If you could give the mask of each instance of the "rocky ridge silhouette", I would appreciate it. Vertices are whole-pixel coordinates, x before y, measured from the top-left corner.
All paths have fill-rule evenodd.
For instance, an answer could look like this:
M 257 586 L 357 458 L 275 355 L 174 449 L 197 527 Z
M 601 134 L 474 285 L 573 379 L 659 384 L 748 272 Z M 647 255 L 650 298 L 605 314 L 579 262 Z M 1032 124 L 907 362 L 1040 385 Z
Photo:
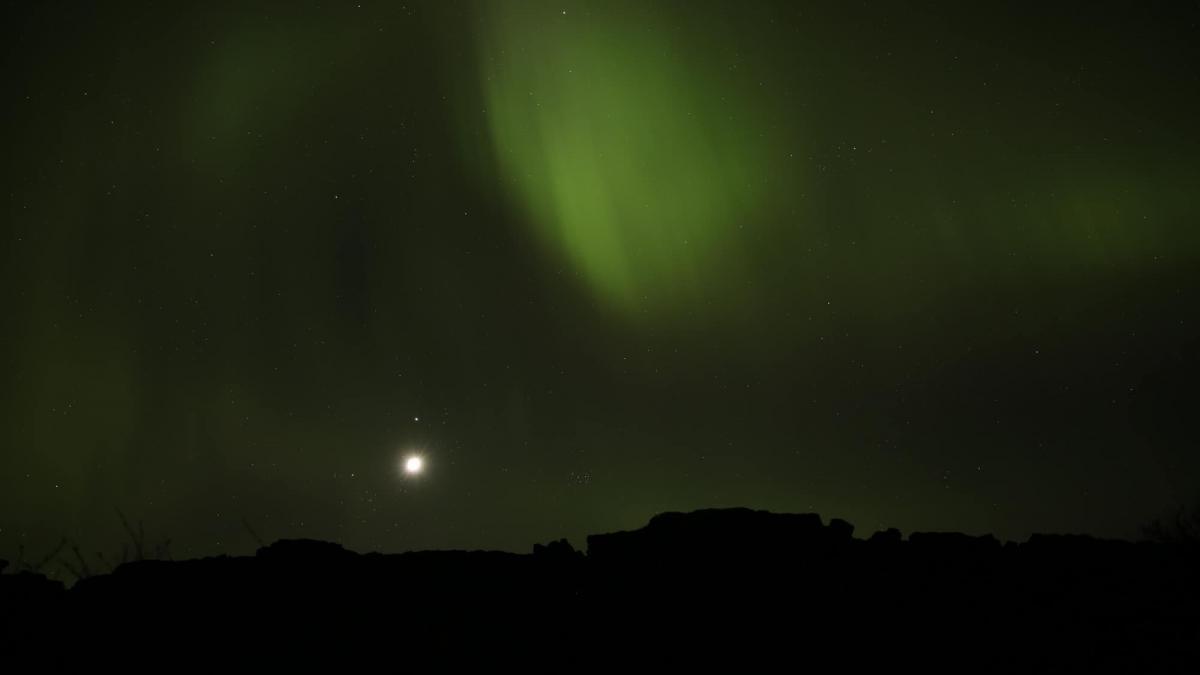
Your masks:
M 1098 539 L 1081 535 L 1034 535 L 1021 544 L 959 533 L 880 531 L 860 540 L 850 523 L 813 514 L 780 514 L 744 509 L 715 509 L 656 515 L 641 529 L 588 536 L 586 554 L 564 540 L 535 545 L 530 555 L 480 550 L 357 554 L 329 541 L 281 540 L 259 549 L 254 556 L 125 563 L 112 573 L 81 580 L 71 588 L 31 573 L 0 575 L 1 640 L 19 646 L 54 640 L 104 643 L 112 629 L 182 648 L 218 629 L 222 644 L 244 647 L 281 640 L 310 647 L 352 642 L 367 650 L 402 639 L 438 654 L 461 654 L 461 645 L 497 655 L 525 647 L 542 653 L 590 654 L 597 659 L 635 653 L 702 660 L 715 653 L 814 659 L 906 655 L 919 661 L 956 654 L 972 659 L 970 670 L 1169 672 L 1194 667 L 1200 636 L 1200 585 L 1195 551 L 1162 544 Z

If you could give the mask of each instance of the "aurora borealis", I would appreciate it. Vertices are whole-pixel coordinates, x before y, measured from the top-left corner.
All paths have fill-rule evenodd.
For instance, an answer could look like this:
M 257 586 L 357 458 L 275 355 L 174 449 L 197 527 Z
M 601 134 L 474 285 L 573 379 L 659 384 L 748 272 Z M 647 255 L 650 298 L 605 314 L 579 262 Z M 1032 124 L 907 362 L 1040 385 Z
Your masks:
M 498 167 L 526 208 L 533 225 L 605 299 L 626 309 L 646 306 L 660 316 L 676 304 L 719 297 L 726 275 L 745 276 L 746 225 L 762 229 L 777 215 L 800 180 L 798 165 L 772 145 L 790 132 L 785 126 L 770 138 L 761 132 L 771 124 L 769 104 L 760 93 L 730 77 L 726 65 L 703 44 L 691 44 L 668 28 L 661 11 L 650 5 L 612 3 L 595 17 L 583 6 L 584 19 L 575 22 L 567 9 L 557 22 L 538 21 L 548 6 L 497 3 L 486 16 L 480 66 L 490 135 Z
M 358 550 L 444 547 L 524 550 L 534 542 L 636 526 L 658 511 L 737 505 L 848 518 L 865 534 L 878 528 L 953 529 L 1020 539 L 1036 530 L 1134 537 L 1141 522 L 1200 496 L 1193 414 L 1200 352 L 1200 256 L 1199 9 L 1193 4 L 1030 7 L 1009 3 L 678 2 L 476 2 L 223 3 L 10 3 L 3 8 L 6 199 L 0 291 L 6 310 L 0 426 L 0 558 L 22 545 L 37 552 L 67 535 L 88 550 L 110 550 L 122 538 L 116 508 L 171 539 L 178 555 L 246 552 L 254 546 L 243 521 L 269 539 L 300 536 L 336 540 Z M 411 452 L 426 460 L 420 480 L 405 480 L 397 464 Z

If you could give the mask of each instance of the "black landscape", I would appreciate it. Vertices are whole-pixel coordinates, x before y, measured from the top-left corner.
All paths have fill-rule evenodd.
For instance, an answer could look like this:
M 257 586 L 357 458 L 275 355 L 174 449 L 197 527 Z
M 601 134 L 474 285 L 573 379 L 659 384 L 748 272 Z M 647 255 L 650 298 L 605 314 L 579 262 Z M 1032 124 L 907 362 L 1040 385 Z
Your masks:
M 146 641 L 156 649 L 194 649 L 198 640 L 215 640 L 207 652 L 269 659 L 274 665 L 298 664 L 345 649 L 380 659 L 405 648 L 448 666 L 478 658 L 498 664 L 538 656 L 560 666 L 582 667 L 635 662 L 674 669 L 719 658 L 733 658 L 744 667 L 783 665 L 798 667 L 959 667 L 975 672 L 1193 672 L 1200 635 L 1200 548 L 1195 540 L 1126 542 L 1075 535 L 1034 535 L 1021 544 L 959 533 L 882 531 L 857 539 L 850 523 L 813 514 L 777 514 L 743 508 L 660 514 L 640 529 L 588 536 L 586 554 L 563 539 L 536 546 L 527 555 L 495 551 L 425 551 L 390 554 L 352 552 L 333 542 L 281 539 L 249 556 L 127 562 L 110 573 L 80 579 L 70 590 L 34 572 L 0 576 L 4 639 L 12 646 L 40 645 L 49 625 L 57 641 L 78 647 L 98 638 Z M 81 653 L 59 648 L 43 661 L 55 665 L 76 662 Z

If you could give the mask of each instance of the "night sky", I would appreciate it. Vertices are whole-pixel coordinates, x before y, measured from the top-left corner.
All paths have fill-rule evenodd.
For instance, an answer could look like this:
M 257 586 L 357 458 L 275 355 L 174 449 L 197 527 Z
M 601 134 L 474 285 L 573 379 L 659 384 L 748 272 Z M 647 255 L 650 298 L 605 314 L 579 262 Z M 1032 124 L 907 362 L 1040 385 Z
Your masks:
M 535 542 L 639 526 L 657 512 L 734 505 L 848 518 L 859 531 L 952 529 L 1022 540 L 1035 530 L 1135 537 L 1142 522 L 1200 495 L 1196 384 L 1200 362 L 1200 4 L 1178 3 L 858 2 L 678 2 L 588 1 L 365 2 L 10 2 L 0 12 L 4 110 L 0 369 L 0 558 L 47 549 L 64 536 L 110 554 L 124 539 L 116 510 L 144 523 L 148 538 L 170 537 L 175 557 L 253 551 L 253 536 L 334 539 L 353 549 L 490 548 L 525 551 Z M 425 459 L 420 476 L 401 470 L 409 453 Z

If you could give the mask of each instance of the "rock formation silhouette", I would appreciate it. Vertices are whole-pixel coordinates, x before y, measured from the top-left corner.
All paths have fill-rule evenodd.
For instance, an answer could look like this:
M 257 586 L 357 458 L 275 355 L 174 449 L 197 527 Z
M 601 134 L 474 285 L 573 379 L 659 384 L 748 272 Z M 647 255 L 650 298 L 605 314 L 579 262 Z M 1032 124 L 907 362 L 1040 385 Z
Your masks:
M 108 575 L 85 578 L 70 588 L 32 573 L 0 575 L 1 641 L 7 648 L 44 645 L 50 662 L 77 659 L 79 651 L 53 649 L 52 644 L 101 646 L 135 638 L 180 649 L 272 650 L 272 665 L 304 664 L 312 651 L 350 644 L 359 655 L 407 644 L 449 663 L 470 654 L 496 660 L 523 652 L 567 659 L 559 665 L 635 664 L 673 667 L 736 657 L 747 669 L 752 662 L 858 669 L 870 665 L 945 665 L 972 672 L 1185 672 L 1194 666 L 1200 638 L 1200 585 L 1194 549 L 1149 542 L 1133 543 L 1073 535 L 1035 535 L 1020 544 L 958 533 L 881 531 L 862 539 L 840 518 L 824 523 L 818 514 L 779 514 L 745 509 L 715 509 L 657 515 L 639 530 L 590 535 L 585 554 L 565 540 L 535 545 L 530 555 L 488 551 L 426 551 L 395 554 L 355 553 L 331 542 L 281 539 L 250 556 L 125 563 Z

